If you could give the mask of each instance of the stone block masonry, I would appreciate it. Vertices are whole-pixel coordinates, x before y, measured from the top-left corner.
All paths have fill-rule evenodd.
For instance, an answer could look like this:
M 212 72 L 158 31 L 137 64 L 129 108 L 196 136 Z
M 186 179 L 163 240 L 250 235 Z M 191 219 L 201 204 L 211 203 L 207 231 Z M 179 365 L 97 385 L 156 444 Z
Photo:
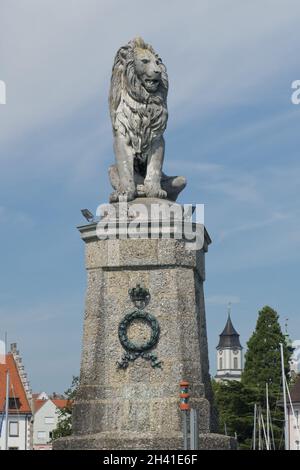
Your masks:
M 190 382 L 191 406 L 198 411 L 199 418 L 200 446 L 204 448 L 232 448 L 231 438 L 210 433 L 213 427 L 211 416 L 211 387 L 210 383 L 203 285 L 205 278 L 205 252 L 210 241 L 206 231 L 203 249 L 196 251 L 187 251 L 184 240 L 168 239 L 149 239 L 99 240 L 95 235 L 95 227 L 89 225 L 79 228 L 86 245 L 86 266 L 88 280 L 85 311 L 80 383 L 73 414 L 73 436 L 55 441 L 54 449 L 181 449 L 183 445 L 181 413 L 179 406 L 179 382 L 184 379 Z M 152 367 L 150 362 L 141 357 L 129 363 L 127 368 L 122 369 L 117 365 L 124 352 L 117 332 L 124 315 L 134 308 L 128 292 L 139 284 L 150 291 L 151 300 L 144 310 L 154 316 L 159 324 L 160 334 L 159 339 L 152 351 L 161 363 L 161 367 Z M 151 333 L 150 326 L 136 319 L 128 330 L 128 338 L 135 344 L 146 343 Z

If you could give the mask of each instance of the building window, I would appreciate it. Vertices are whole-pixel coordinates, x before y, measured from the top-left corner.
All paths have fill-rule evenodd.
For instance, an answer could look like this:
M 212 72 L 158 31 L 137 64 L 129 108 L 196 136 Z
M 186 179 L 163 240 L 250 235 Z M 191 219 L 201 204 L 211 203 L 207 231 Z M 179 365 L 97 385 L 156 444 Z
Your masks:
M 54 417 L 45 417 L 45 421 L 44 419 L 45 424 L 54 424 Z
M 18 398 L 9 398 L 9 409 L 19 409 L 20 407 L 20 399 Z
M 8 450 L 19 450 L 19 448 L 17 447 L 9 447 Z
M 298 439 L 296 442 L 295 440 L 296 450 L 300 450 L 300 443 Z
M 43 440 L 46 439 L 46 432 L 44 431 L 38 431 L 37 433 L 37 437 L 39 440 Z
M 9 421 L 9 436 L 12 437 L 18 437 L 19 435 L 19 423 L 16 421 Z
M 223 361 L 221 357 L 219 360 L 219 367 L 221 371 L 223 368 Z
M 238 369 L 238 360 L 235 356 L 234 361 L 234 369 Z

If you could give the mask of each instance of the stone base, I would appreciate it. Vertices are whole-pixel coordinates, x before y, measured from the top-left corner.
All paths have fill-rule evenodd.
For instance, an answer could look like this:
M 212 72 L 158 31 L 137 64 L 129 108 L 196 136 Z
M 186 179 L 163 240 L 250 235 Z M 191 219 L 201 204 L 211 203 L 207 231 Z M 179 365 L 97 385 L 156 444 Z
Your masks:
M 122 433 L 121 435 L 108 433 L 100 433 L 91 435 L 79 436 L 72 436 L 56 440 L 53 445 L 53 450 L 141 450 L 183 450 L 183 440 L 182 435 L 177 433 L 166 437 L 159 437 L 149 433 L 136 433 L 136 436 L 132 431 L 128 437 Z M 199 450 L 236 450 L 236 442 L 234 438 L 217 434 L 208 433 L 199 435 Z
M 199 434 L 199 450 L 237 450 L 237 441 L 232 437 L 211 433 L 206 434 Z
M 235 448 L 231 438 L 211 433 L 215 430 L 212 406 L 212 392 L 209 372 L 203 284 L 205 279 L 205 253 L 210 242 L 209 236 L 202 225 L 203 241 L 200 247 L 187 245 L 185 238 L 116 238 L 98 239 L 95 223 L 79 228 L 86 245 L 86 266 L 88 275 L 80 381 L 73 407 L 72 426 L 72 436 L 54 442 L 53 449 L 91 449 L 116 450 L 121 449 L 178 450 L 183 448 L 182 425 L 182 413 L 179 407 L 180 381 L 189 381 L 190 405 L 198 414 L 201 449 L 230 449 Z M 149 326 L 149 322 L 134 320 L 125 329 L 132 345 L 146 344 L 155 332 L 159 334 L 150 351 L 152 355 L 130 355 L 124 344 L 124 323 L 120 333 L 120 326 L 128 315 L 135 313 L 138 305 L 129 293 L 140 285 L 149 292 L 149 300 L 142 310 L 156 320 L 155 328 Z M 175 228 L 169 222 L 164 228 Z M 148 235 L 148 222 L 144 228 Z M 129 224 L 125 219 L 124 226 Z

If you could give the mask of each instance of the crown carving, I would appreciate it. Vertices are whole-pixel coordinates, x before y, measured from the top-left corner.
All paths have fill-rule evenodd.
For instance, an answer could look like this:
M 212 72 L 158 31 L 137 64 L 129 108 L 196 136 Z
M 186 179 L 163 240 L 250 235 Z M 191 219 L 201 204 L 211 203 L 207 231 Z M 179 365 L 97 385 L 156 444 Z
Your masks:
M 135 288 L 132 288 L 128 290 L 131 300 L 137 308 L 142 309 L 149 303 L 150 299 L 150 291 L 139 284 L 137 284 Z

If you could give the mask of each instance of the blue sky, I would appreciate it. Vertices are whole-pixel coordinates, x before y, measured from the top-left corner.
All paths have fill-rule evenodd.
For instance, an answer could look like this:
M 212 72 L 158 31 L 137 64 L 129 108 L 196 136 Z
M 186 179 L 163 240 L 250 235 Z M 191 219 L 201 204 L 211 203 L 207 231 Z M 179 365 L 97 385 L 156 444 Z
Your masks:
M 0 337 L 7 331 L 10 342 L 17 342 L 34 390 L 64 391 L 79 370 L 85 287 L 84 246 L 75 227 L 83 222 L 79 209 L 87 207 L 94 211 L 99 203 L 107 202 L 110 189 L 106 170 L 113 159 L 111 130 L 107 102 L 112 61 L 117 48 L 139 34 L 158 51 L 167 66 L 170 82 L 168 128 L 166 134 L 165 172 L 188 176 L 188 185 L 181 197 L 181 203 L 205 203 L 205 223 L 213 242 L 207 255 L 206 306 L 211 372 L 215 374 L 215 347 L 226 320 L 227 302 L 232 301 L 232 317 L 244 346 L 255 325 L 258 310 L 267 303 L 279 312 L 282 325 L 288 316 L 291 338 L 300 339 L 299 301 L 300 223 L 299 193 L 300 189 L 299 133 L 300 107 L 291 103 L 291 82 L 300 78 L 298 49 L 300 4 L 297 0 L 209 1 L 137 1 L 95 0 L 0 0 L 0 77 L 7 85 L 7 105 L 0 105 Z

